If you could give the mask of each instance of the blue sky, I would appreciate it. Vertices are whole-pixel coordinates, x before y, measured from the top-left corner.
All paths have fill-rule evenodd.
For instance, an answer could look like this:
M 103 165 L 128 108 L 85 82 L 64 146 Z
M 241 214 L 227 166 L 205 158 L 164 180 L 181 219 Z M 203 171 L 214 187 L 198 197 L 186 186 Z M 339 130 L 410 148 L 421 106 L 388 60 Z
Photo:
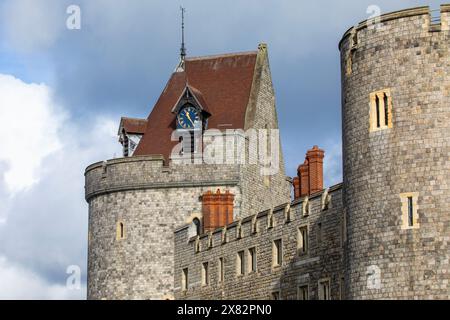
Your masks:
M 0 209 L 0 284 L 9 289 L 0 291 L 0 298 L 85 298 L 87 207 L 83 198 L 83 169 L 90 163 L 120 155 L 120 150 L 115 134 L 121 116 L 147 117 L 178 61 L 180 34 L 180 5 L 186 7 L 186 39 L 189 56 L 256 50 L 259 42 L 267 42 L 287 171 L 292 177 L 308 148 L 318 145 L 325 149 L 325 181 L 328 186 L 341 181 L 341 165 L 340 72 L 338 43 L 345 30 L 372 15 L 366 9 L 371 5 L 379 6 L 381 13 L 428 4 L 435 10 L 441 4 L 436 1 L 378 1 L 354 0 L 342 1 L 254 0 L 232 1 L 201 0 L 179 1 L 105 0 L 0 0 L 0 116 L 7 119 L 0 132 L 5 145 L 0 148 L 0 201 L 6 205 Z M 82 273 L 81 290 L 66 290 L 66 268 L 70 265 L 80 265 Z M 81 7 L 81 30 L 66 29 L 66 9 L 71 3 Z

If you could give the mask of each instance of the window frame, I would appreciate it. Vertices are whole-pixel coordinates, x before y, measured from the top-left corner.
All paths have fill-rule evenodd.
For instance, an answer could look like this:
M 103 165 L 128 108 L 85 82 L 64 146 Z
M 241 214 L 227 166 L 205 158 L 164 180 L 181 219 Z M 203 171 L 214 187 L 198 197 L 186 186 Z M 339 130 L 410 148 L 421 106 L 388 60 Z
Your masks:
M 257 254 L 256 247 L 252 247 L 248 249 L 248 257 L 247 261 L 248 267 L 248 273 L 256 273 L 257 271 Z
M 318 281 L 318 292 L 317 290 L 318 296 L 318 300 L 331 300 L 331 279 L 329 278 L 323 278 Z M 328 293 L 327 297 L 325 297 L 321 296 L 321 293 L 326 293 L 324 292 Z M 327 284 L 327 286 L 325 288 L 328 290 L 323 290 L 322 284 Z
M 391 90 L 389 88 L 381 90 L 370 93 L 369 124 L 369 132 L 375 132 L 392 128 L 393 124 L 392 99 Z
M 275 268 L 281 267 L 283 264 L 283 243 L 282 238 L 278 238 L 280 239 L 273 240 L 272 245 L 272 267 Z M 276 244 L 279 243 L 279 245 Z
M 403 230 L 416 229 L 420 228 L 419 219 L 419 192 L 408 192 L 400 194 L 401 208 L 401 229 Z M 410 217 L 411 213 L 413 215 Z M 412 207 L 409 206 L 412 205 Z
M 220 257 L 218 261 L 218 282 L 220 283 L 224 283 L 225 281 L 225 264 L 224 257 Z
M 210 262 L 203 262 L 202 265 L 202 271 L 201 276 L 202 286 L 208 286 L 210 283 L 209 263 Z
M 297 254 L 300 256 L 305 256 L 309 254 L 309 227 L 306 223 L 306 225 L 300 225 L 297 230 Z M 301 231 L 306 230 L 306 240 L 303 233 L 304 232 Z M 302 245 L 300 245 L 300 242 L 302 242 Z
M 301 301 L 305 301 L 309 300 L 309 285 L 307 284 L 302 284 L 297 287 L 297 300 Z M 306 300 L 304 294 L 301 295 L 303 295 L 303 299 L 301 299 L 300 294 L 300 293 L 304 293 L 302 292 L 306 292 Z M 303 289 L 306 289 L 306 291 L 303 291 Z
M 246 251 L 242 250 L 238 252 L 237 251 L 236 268 L 236 274 L 237 276 L 241 276 L 245 275 L 245 252 Z
M 188 290 L 189 288 L 189 269 L 187 267 L 182 269 L 182 278 L 181 287 L 183 292 Z

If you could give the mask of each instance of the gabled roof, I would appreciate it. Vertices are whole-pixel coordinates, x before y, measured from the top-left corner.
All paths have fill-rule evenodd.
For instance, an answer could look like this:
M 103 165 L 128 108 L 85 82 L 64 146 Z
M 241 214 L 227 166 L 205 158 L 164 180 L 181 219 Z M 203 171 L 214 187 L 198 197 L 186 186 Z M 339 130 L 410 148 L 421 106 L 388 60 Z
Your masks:
M 187 100 L 182 98 L 186 98 L 186 92 L 190 95 L 201 110 L 209 114 L 210 114 L 209 109 L 204 98 L 202 93 L 197 89 L 191 85 L 187 84 L 185 88 L 182 92 L 175 105 L 172 109 L 171 112 L 176 114 L 179 110 L 184 99 L 185 102 Z
M 139 155 L 162 154 L 167 161 L 171 152 L 177 141 L 171 141 L 172 132 L 176 129 L 176 115 L 171 112 L 187 84 L 201 104 L 207 106 L 208 110 L 211 115 L 208 119 L 208 128 L 224 129 L 223 125 L 227 125 L 227 129 L 244 129 L 246 111 L 251 92 L 258 51 L 249 52 L 212 56 L 187 58 L 185 62 L 185 71 L 173 73 L 150 114 L 147 119 L 148 123 L 144 135 L 133 155 Z
M 122 130 L 130 134 L 144 134 L 146 130 L 147 124 L 147 119 L 142 119 L 132 118 L 122 117 L 121 120 L 118 133 L 120 135 L 122 132 Z

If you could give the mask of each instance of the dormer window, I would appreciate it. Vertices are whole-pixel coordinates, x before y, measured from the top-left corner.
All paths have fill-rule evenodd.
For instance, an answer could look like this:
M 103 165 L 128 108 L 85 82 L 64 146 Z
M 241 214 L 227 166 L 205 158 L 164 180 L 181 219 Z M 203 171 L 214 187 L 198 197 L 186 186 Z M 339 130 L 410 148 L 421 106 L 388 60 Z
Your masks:
M 133 156 L 143 135 L 146 131 L 147 121 L 146 119 L 140 119 L 126 118 L 122 117 L 119 128 L 119 142 L 122 144 L 123 154 L 124 157 L 129 157 Z
M 207 119 L 210 115 L 207 108 L 205 99 L 203 97 L 202 93 L 197 89 L 191 86 L 187 85 L 183 91 L 177 102 L 172 109 L 172 113 L 174 113 L 176 117 L 176 129 L 181 130 L 205 130 L 206 128 Z

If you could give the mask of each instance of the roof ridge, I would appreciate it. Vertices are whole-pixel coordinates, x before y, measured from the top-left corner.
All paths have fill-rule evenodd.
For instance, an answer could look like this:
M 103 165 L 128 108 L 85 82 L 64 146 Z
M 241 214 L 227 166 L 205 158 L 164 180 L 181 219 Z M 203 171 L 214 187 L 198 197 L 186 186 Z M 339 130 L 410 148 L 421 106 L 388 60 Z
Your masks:
M 251 55 L 255 55 L 259 52 L 257 51 L 245 51 L 243 52 L 229 53 L 212 55 L 200 56 L 188 57 L 187 56 L 186 61 L 188 61 L 207 60 L 220 58 L 224 58 L 236 56 Z
M 135 120 L 139 120 L 146 121 L 148 120 L 146 118 L 142 118 L 128 117 L 122 116 L 121 119 Z

